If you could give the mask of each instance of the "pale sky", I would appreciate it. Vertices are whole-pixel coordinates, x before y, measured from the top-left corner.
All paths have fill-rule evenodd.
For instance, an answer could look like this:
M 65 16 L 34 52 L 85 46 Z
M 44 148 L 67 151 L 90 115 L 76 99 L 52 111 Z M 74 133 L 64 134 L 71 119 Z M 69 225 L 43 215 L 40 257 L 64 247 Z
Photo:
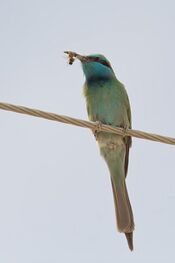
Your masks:
M 133 139 L 127 183 L 134 212 L 136 227 L 134 234 L 134 252 L 130 253 L 124 236 L 116 231 L 114 207 L 108 169 L 100 154 L 95 140 L 89 130 L 0 110 L 1 130 L 0 143 L 1 147 L 0 200 L 0 263 L 69 263 L 107 263 L 122 262 L 137 263 L 174 261 L 175 211 L 175 189 L 174 146 L 137 139 Z M 117 1 L 102 1 L 98 0 L 80 1 L 44 1 L 0 0 L 0 101 L 27 106 L 87 120 L 85 102 L 82 92 L 84 78 L 80 64 L 76 61 L 73 66 L 68 66 L 63 50 L 72 50 L 83 54 L 102 53 L 109 59 L 119 80 L 126 85 L 132 108 L 133 128 L 169 136 L 175 136 L 174 114 L 175 110 L 174 98 L 175 68 L 175 2 L 169 0 Z

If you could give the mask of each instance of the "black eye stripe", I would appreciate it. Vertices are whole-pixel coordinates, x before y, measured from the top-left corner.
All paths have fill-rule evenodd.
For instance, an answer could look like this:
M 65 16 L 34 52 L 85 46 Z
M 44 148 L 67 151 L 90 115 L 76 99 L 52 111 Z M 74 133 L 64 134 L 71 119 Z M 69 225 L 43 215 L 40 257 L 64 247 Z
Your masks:
M 111 67 L 110 63 L 106 61 L 101 59 L 98 57 L 88 57 L 89 61 L 92 61 L 100 63 L 110 68 L 111 68 Z

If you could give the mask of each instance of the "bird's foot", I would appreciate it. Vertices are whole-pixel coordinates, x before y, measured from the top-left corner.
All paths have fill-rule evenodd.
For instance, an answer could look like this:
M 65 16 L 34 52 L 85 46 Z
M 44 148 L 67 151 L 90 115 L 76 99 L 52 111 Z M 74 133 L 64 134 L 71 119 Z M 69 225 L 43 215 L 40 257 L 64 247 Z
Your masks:
M 97 121 L 96 124 L 92 130 L 92 131 L 94 135 L 96 140 L 98 139 L 98 135 L 101 130 L 102 122 L 101 121 Z
M 122 127 L 123 131 L 123 135 L 122 135 L 124 139 L 127 135 L 128 126 L 126 125 Z

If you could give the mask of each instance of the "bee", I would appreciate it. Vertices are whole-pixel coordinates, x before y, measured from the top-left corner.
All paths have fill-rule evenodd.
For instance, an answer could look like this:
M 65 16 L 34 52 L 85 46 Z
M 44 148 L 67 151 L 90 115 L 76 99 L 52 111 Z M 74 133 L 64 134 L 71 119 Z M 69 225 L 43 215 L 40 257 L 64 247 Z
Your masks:
M 75 60 L 75 59 L 72 54 L 69 54 L 69 63 L 68 61 L 69 65 L 72 65 Z
M 68 51 L 64 51 L 64 54 L 65 52 L 68 56 L 69 62 L 68 60 L 69 65 L 72 65 L 75 60 L 76 54 L 75 52 Z

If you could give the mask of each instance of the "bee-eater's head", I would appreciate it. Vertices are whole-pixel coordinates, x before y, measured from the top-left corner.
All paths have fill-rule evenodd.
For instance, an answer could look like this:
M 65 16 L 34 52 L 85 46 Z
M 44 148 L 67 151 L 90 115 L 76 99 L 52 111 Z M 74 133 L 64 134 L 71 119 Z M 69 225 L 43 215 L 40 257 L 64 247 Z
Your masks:
M 95 54 L 87 56 L 83 56 L 73 52 L 64 52 L 67 53 L 73 57 L 74 57 L 80 60 L 82 65 L 83 71 L 87 80 L 104 79 L 113 77 L 114 79 L 115 75 L 110 63 L 103 55 L 99 54 Z

